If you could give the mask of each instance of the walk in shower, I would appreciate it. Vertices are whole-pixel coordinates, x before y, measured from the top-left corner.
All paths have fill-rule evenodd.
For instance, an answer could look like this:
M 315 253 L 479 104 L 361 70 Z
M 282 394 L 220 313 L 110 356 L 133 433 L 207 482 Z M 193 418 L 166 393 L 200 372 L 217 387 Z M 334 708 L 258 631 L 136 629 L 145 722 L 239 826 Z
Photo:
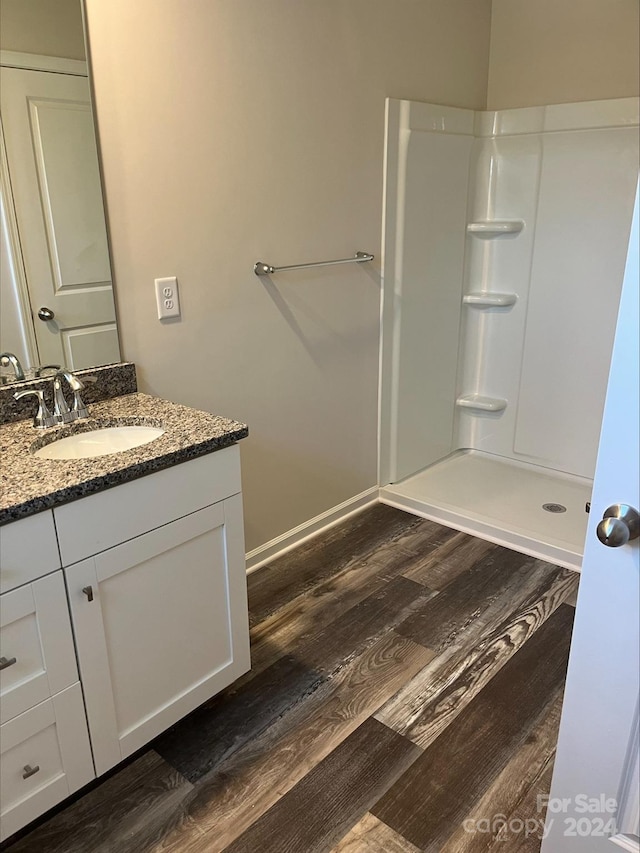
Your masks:
M 388 100 L 385 169 L 383 291 L 379 464 L 381 501 L 571 568 L 580 566 L 619 299 L 624 271 L 638 169 L 638 98 L 480 112 L 398 100 Z

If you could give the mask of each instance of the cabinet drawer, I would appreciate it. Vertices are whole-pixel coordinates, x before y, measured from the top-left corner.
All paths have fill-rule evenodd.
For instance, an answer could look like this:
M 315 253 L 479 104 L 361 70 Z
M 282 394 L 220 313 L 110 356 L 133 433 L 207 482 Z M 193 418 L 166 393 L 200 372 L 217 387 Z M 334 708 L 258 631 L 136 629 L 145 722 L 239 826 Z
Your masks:
M 70 565 L 240 492 L 241 486 L 239 448 L 236 445 L 166 469 L 55 509 L 55 519 L 63 566 Z
M 52 511 L 46 511 L 27 518 L 16 521 L 0 527 L 0 594 L 43 576 L 61 567 Z
M 78 676 L 69 615 L 62 571 L 59 571 L 0 596 L 0 723 L 4 723 L 77 681 Z
M 0 748 L 2 756 L 0 775 L 0 839 L 5 839 L 95 777 L 90 749 L 80 685 L 77 683 L 0 727 Z

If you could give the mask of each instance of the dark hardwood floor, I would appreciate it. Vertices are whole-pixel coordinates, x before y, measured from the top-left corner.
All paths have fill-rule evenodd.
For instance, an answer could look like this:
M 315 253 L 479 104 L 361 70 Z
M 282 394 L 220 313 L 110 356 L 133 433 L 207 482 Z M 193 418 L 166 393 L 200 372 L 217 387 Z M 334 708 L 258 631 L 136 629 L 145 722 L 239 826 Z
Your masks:
M 11 853 L 362 853 L 482 853 L 539 851 L 544 814 L 537 810 L 538 795 L 549 792 L 573 617 L 572 599 L 578 584 L 577 574 L 378 504 L 279 559 L 249 577 L 253 667 L 250 673 L 154 741 L 148 750 L 5 847 Z

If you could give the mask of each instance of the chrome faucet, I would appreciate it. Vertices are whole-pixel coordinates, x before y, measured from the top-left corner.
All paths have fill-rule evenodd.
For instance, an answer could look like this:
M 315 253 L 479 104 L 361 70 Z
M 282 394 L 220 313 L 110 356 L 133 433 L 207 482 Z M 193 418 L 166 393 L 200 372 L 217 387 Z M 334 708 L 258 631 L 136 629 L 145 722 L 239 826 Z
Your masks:
M 56 424 L 65 424 L 81 418 L 87 418 L 89 414 L 88 409 L 80 397 L 80 392 L 86 387 L 85 382 L 95 382 L 97 377 L 89 376 L 85 377 L 83 381 L 66 369 L 58 369 L 54 375 L 53 386 L 53 419 Z M 66 380 L 73 394 L 72 408 L 69 408 L 62 389 L 62 379 Z
M 44 391 L 40 389 L 28 389 L 16 392 L 13 396 L 16 401 L 30 395 L 36 396 L 38 400 L 38 409 L 33 422 L 34 428 L 42 429 L 69 423 L 75 420 L 89 417 L 89 412 L 87 407 L 80 397 L 80 392 L 86 387 L 85 382 L 96 382 L 96 376 L 84 376 L 83 381 L 69 371 L 58 367 L 53 380 L 53 412 L 49 411 L 44 399 Z M 73 402 L 70 408 L 64 396 L 61 383 L 65 379 L 73 393 Z
M 16 355 L 10 352 L 0 353 L 0 364 L 3 366 L 11 365 L 16 381 L 20 381 L 25 380 L 25 376 L 24 371 L 20 362 Z

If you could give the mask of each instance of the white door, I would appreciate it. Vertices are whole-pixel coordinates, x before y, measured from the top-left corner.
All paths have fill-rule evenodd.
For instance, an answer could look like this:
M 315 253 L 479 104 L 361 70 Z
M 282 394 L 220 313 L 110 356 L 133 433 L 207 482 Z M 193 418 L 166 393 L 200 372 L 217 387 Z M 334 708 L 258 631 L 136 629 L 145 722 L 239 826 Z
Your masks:
M 103 203 L 88 82 L 84 76 L 3 67 L 0 77 L 0 101 L 11 187 L 41 362 L 64 364 L 73 369 L 119 361 L 119 350 Z M 53 313 L 53 319 L 47 319 L 43 308 Z
M 638 751 L 638 707 L 640 658 L 639 615 L 639 538 L 617 547 L 607 547 L 598 540 L 597 529 L 607 507 L 623 503 L 640 510 L 639 407 L 639 216 L 637 195 L 604 415 L 577 608 L 557 754 L 546 825 L 547 837 L 542 847 L 543 853 L 614 853 L 618 850 L 640 851 Z

